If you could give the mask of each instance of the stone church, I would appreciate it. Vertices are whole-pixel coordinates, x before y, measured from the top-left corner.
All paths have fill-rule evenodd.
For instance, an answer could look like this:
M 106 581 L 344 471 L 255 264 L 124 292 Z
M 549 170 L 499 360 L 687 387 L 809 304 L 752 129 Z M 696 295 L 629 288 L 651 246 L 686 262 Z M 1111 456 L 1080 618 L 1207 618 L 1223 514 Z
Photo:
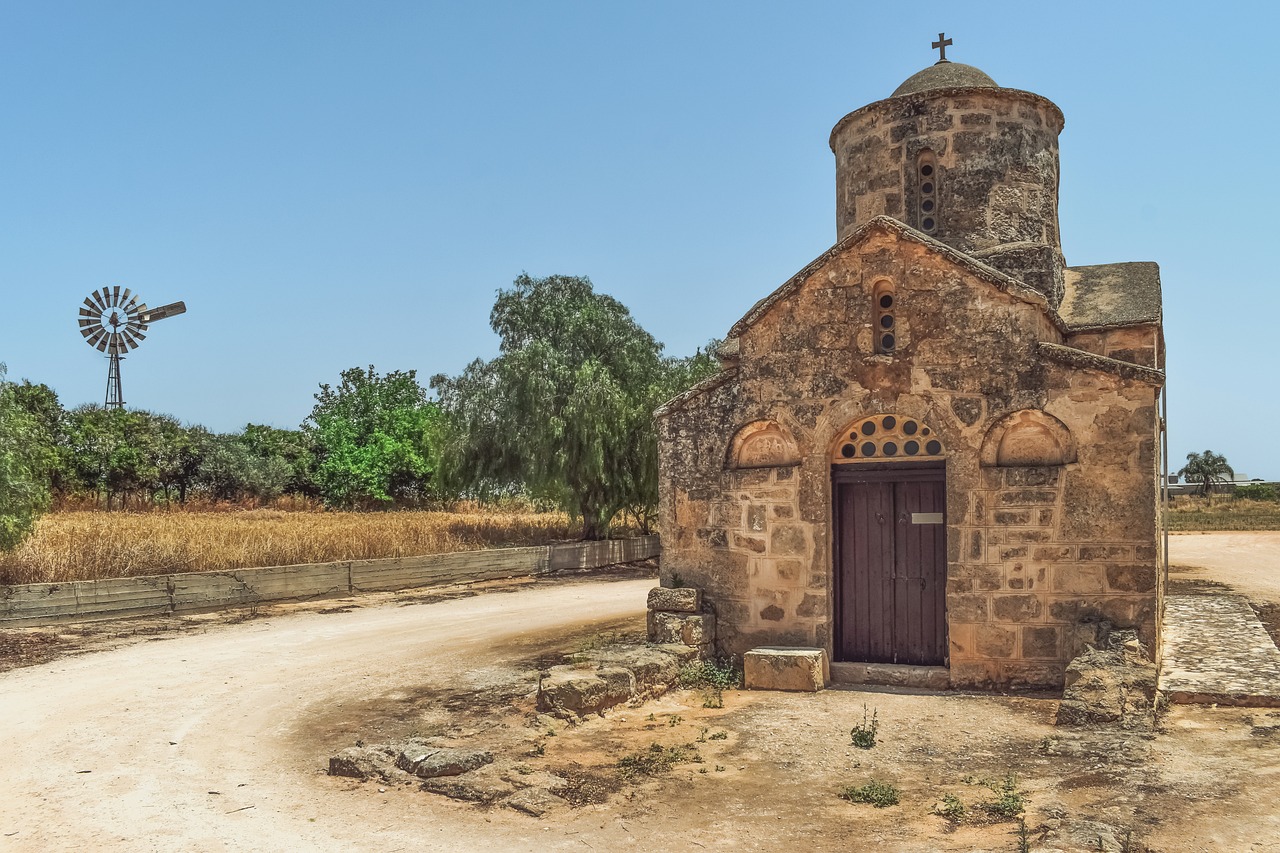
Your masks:
M 947 61 L 943 59 L 907 79 L 891 95 L 840 118 L 829 137 L 836 168 L 837 243 L 752 307 L 728 332 L 721 350 L 722 371 L 658 409 L 663 585 L 701 588 L 703 619 L 715 624 L 715 652 L 736 655 L 762 645 L 825 649 L 834 678 L 857 680 L 875 664 L 922 668 L 954 687 L 1051 687 L 1063 684 L 1065 665 L 1106 627 L 1133 629 L 1156 655 L 1164 579 L 1157 549 L 1157 473 L 1164 349 L 1159 269 L 1150 261 L 1068 267 L 1062 252 L 1058 222 L 1060 109 L 1040 94 L 1004 87 L 975 67 Z

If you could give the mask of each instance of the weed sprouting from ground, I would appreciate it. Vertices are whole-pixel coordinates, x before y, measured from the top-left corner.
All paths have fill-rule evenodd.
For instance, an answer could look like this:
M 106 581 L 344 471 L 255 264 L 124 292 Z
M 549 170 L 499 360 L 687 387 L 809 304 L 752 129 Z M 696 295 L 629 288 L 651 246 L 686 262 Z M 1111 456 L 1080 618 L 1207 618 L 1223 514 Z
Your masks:
M 995 794 L 995 799 L 986 800 L 976 806 L 995 820 L 1009 820 L 1015 818 L 1025 810 L 1026 804 L 1026 794 L 1018 789 L 1016 778 L 1008 774 L 1001 782 L 987 782 L 986 786 Z
M 701 661 L 687 664 L 681 668 L 677 676 L 678 686 L 686 688 L 701 688 L 705 690 L 703 707 L 711 709 L 724 708 L 723 691 L 727 689 L 735 689 L 741 685 L 742 674 L 727 658 L 713 661 Z
M 687 664 L 680 669 L 677 678 L 679 686 L 685 688 L 708 688 L 721 690 L 734 689 L 741 685 L 741 672 L 733 666 L 731 661 L 723 659 L 712 661 L 700 661 Z
M 964 820 L 967 814 L 967 810 L 960 798 L 951 794 L 944 796 L 940 805 L 935 809 L 936 813 L 955 823 L 958 823 Z
M 874 708 L 869 711 L 868 707 L 864 702 L 864 719 L 861 723 L 853 727 L 850 734 L 852 745 L 861 749 L 868 750 L 875 746 L 878 730 L 878 721 L 877 712 Z
M 856 803 L 864 803 L 880 808 L 896 805 L 900 802 L 900 791 L 890 783 L 874 780 L 862 786 L 846 786 L 840 790 L 839 796 L 843 799 Z
M 702 757 L 693 743 L 667 747 L 654 742 L 647 750 L 622 757 L 616 765 L 620 776 L 629 781 L 640 775 L 653 776 L 668 772 L 678 763 L 702 763 Z

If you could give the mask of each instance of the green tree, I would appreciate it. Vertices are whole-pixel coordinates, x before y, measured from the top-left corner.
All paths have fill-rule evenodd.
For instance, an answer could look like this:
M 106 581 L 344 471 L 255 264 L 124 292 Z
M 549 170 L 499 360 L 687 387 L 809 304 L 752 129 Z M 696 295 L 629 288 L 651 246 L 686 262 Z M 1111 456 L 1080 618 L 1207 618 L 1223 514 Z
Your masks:
M 313 473 L 315 464 L 314 451 L 311 436 L 303 430 L 284 429 L 250 423 L 246 425 L 239 439 L 254 456 L 264 460 L 273 458 L 281 460 L 288 468 L 288 476 L 284 488 L 284 492 L 309 496 L 317 496 L 319 492 L 315 483 Z
M 45 465 L 45 474 L 52 489 L 60 495 L 66 491 L 65 462 L 63 450 L 65 442 L 65 412 L 55 391 L 45 384 L 35 384 L 25 379 L 10 386 L 15 403 L 31 417 L 41 458 Z
M 439 410 L 416 379 L 416 371 L 394 371 L 380 377 L 372 365 L 366 370 L 357 367 L 342 371 L 340 384 L 335 388 L 323 383 L 312 412 L 302 427 L 310 439 L 315 457 L 314 479 L 322 497 L 328 505 L 346 507 L 385 507 L 400 503 L 418 503 L 433 496 L 438 457 Z
M 47 475 L 52 462 L 51 452 L 39 420 L 24 408 L 17 398 L 13 384 L 6 381 L 4 364 L 0 364 L 0 550 L 12 550 L 30 534 L 38 518 L 48 507 L 50 498 Z
M 250 498 L 262 503 L 270 502 L 284 492 L 292 470 L 285 460 L 277 456 L 258 456 L 243 441 L 243 435 L 216 435 L 210 438 L 199 471 L 199 481 L 215 500 L 237 501 Z
M 605 538 L 613 515 L 628 507 L 647 520 L 656 501 L 657 465 L 652 409 L 712 369 L 710 358 L 662 359 L 662 346 L 636 323 L 625 306 L 612 297 L 596 293 L 587 278 L 559 276 L 538 279 L 522 274 L 509 290 L 500 290 L 491 314 L 490 325 L 500 338 L 500 355 L 491 361 L 475 360 L 458 377 L 433 377 L 449 426 L 444 455 L 447 478 L 459 487 L 481 495 L 521 487 L 535 498 L 549 499 L 583 521 L 585 539 Z
M 1207 450 L 1202 453 L 1191 452 L 1187 456 L 1187 464 L 1177 473 L 1188 481 L 1198 483 L 1200 493 L 1206 495 L 1211 506 L 1214 483 L 1225 482 L 1235 474 L 1223 455 Z

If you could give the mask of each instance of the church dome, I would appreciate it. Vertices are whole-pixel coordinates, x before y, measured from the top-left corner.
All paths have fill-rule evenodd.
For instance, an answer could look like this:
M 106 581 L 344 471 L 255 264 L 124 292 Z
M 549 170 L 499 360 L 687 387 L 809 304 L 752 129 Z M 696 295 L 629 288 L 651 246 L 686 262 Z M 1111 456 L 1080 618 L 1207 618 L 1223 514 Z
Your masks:
M 948 61 L 941 61 L 922 70 L 911 76 L 895 89 L 890 97 L 895 97 L 923 92 L 928 90 L 954 88 L 1000 88 L 996 82 L 984 72 L 974 66 Z

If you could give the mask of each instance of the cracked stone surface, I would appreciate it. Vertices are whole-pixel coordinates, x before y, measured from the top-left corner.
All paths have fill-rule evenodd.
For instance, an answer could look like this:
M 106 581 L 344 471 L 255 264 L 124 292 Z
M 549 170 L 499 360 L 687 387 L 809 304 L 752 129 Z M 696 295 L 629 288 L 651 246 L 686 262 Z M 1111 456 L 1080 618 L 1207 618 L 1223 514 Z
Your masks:
M 1230 595 L 1169 595 L 1166 600 L 1164 624 L 1164 652 L 1159 686 L 1173 703 L 1280 707 L 1280 653 L 1245 597 Z

